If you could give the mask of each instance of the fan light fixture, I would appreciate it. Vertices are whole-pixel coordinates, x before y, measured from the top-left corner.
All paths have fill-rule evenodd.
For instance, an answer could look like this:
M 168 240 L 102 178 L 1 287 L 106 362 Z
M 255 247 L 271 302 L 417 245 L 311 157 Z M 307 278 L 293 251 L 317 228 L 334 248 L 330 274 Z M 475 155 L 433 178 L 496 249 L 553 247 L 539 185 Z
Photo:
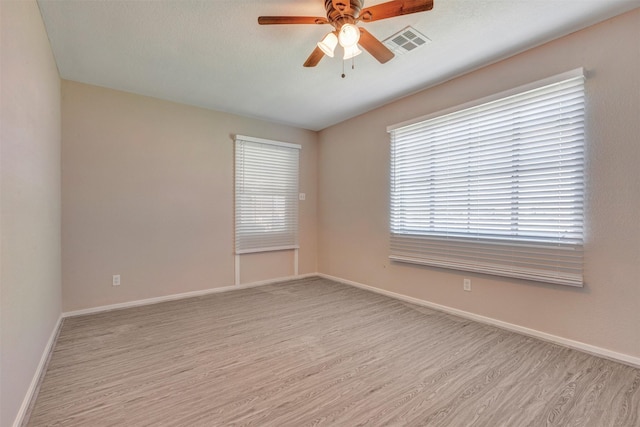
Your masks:
M 347 60 L 353 58 L 358 55 L 362 53 L 362 51 L 358 48 L 357 44 L 350 46 L 344 47 L 344 55 L 343 60 Z
M 350 59 L 362 53 L 362 52 L 357 45 L 360 38 L 360 30 L 355 25 L 349 24 L 344 24 L 338 32 L 338 36 L 336 36 L 335 32 L 328 33 L 317 45 L 327 56 L 334 57 L 335 48 L 339 42 L 344 49 L 344 60 Z
M 340 45 L 344 48 L 346 48 L 357 45 L 360 38 L 360 31 L 355 25 L 351 24 L 344 24 L 340 29 L 338 38 Z
M 332 32 L 326 35 L 317 45 L 326 55 L 330 57 L 334 57 L 334 51 L 336 46 L 338 42 L 338 37 Z

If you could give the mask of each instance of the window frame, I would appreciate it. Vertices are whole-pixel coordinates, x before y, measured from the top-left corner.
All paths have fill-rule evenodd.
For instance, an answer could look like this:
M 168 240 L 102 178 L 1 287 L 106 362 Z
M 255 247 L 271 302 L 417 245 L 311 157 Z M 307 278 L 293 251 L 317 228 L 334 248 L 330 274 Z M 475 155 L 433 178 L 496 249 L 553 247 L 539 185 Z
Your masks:
M 234 139 L 234 219 L 235 223 L 234 234 L 235 239 L 234 248 L 236 255 L 261 252 L 299 249 L 298 235 L 299 209 L 298 197 L 299 185 L 299 154 L 302 145 L 241 135 L 236 135 Z M 253 175 L 253 183 L 256 177 L 263 181 L 259 187 L 247 187 L 248 182 L 243 174 L 248 172 L 250 163 L 252 165 L 250 171 Z M 263 150 L 263 155 L 247 160 L 245 146 L 251 149 Z M 276 212 L 267 206 L 275 203 L 274 198 L 279 198 L 282 212 Z M 261 220 L 271 220 L 276 216 L 282 216 L 273 224 L 261 224 Z M 274 179 L 270 185 L 262 185 L 270 179 Z M 283 179 L 294 179 L 295 182 L 282 182 Z M 264 212 L 264 218 L 258 218 L 258 212 Z M 265 154 L 268 150 L 272 150 L 272 154 Z M 271 163 L 266 162 L 270 158 Z
M 390 126 L 386 129 L 391 135 L 390 182 L 390 232 L 391 236 L 390 259 L 395 261 L 440 267 L 575 286 L 584 286 L 582 271 L 585 222 L 584 205 L 585 200 L 586 132 L 586 93 L 584 68 L 574 70 L 427 115 Z M 405 132 L 412 144 L 419 147 L 421 135 L 415 138 L 415 143 L 408 135 L 412 129 L 423 130 L 429 127 L 429 122 L 447 121 L 449 116 L 465 117 L 468 112 L 468 117 L 490 109 L 492 104 L 521 96 L 525 99 L 527 93 L 567 82 L 574 82 L 582 88 L 580 123 L 582 127 L 580 177 L 582 188 L 581 199 L 575 204 L 581 208 L 580 235 L 570 243 L 570 239 L 540 238 L 539 242 L 529 237 L 520 240 L 507 232 L 503 238 L 495 234 L 492 238 L 474 233 L 453 232 L 443 229 L 433 232 L 433 221 L 426 227 L 427 215 L 417 214 L 413 221 L 414 225 L 424 222 L 412 231 L 408 227 L 402 231 L 398 227 L 400 210 L 405 216 L 409 210 L 398 208 L 398 194 L 405 192 L 404 203 L 410 203 L 407 189 L 398 192 L 396 181 L 397 171 L 394 135 Z M 556 261 L 554 268 L 549 260 L 539 261 L 547 270 L 555 268 L 557 272 L 540 272 L 528 267 L 527 262 L 533 266 L 534 261 L 522 261 L 526 258 L 560 257 L 566 261 L 566 265 Z M 409 173 L 407 168 L 427 168 L 432 159 L 425 155 L 410 166 L 406 162 L 401 173 Z M 441 199 L 429 199 L 427 210 L 433 211 L 434 203 L 442 203 Z M 457 139 L 452 138 L 454 144 L 469 138 L 468 130 Z M 507 151 L 518 145 L 509 137 Z M 564 273 L 570 263 L 575 263 L 570 273 Z M 465 118 L 466 122 L 460 121 L 455 124 L 462 126 L 473 120 Z M 467 142 L 461 150 L 470 150 L 471 142 Z M 438 196 L 445 199 L 452 190 L 446 189 L 447 196 Z M 451 229 L 452 221 L 446 217 L 447 223 Z M 412 223 L 403 217 L 402 224 Z M 466 177 L 466 182 L 471 183 L 473 178 Z M 419 151 L 429 150 L 420 146 Z M 511 177 L 512 184 L 518 180 Z M 509 204 L 511 211 L 514 206 Z M 466 198 L 473 201 L 471 196 Z

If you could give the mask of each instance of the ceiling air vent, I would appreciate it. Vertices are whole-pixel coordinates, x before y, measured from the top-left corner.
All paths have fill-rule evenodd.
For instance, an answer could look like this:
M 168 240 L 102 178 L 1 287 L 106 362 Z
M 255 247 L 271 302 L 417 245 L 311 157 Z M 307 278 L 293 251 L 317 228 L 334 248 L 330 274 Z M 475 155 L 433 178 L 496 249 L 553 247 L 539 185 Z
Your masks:
M 396 54 L 404 54 L 431 42 L 431 40 L 413 28 L 409 26 L 386 39 L 383 42 L 386 46 Z

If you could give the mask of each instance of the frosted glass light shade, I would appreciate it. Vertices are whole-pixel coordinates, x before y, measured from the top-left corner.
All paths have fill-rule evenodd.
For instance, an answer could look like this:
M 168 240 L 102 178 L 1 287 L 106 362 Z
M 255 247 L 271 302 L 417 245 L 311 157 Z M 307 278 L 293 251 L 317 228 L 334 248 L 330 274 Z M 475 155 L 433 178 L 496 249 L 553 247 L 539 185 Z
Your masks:
M 362 53 L 362 52 L 358 47 L 356 43 L 355 45 L 344 47 L 344 55 L 343 59 L 345 60 L 350 59 Z
M 337 37 L 334 33 L 328 33 L 317 45 L 324 53 L 326 55 L 330 57 L 334 57 L 334 51 L 339 39 Z
M 340 45 L 345 48 L 357 45 L 360 37 L 360 30 L 355 25 L 349 24 L 344 24 L 340 29 L 338 38 Z

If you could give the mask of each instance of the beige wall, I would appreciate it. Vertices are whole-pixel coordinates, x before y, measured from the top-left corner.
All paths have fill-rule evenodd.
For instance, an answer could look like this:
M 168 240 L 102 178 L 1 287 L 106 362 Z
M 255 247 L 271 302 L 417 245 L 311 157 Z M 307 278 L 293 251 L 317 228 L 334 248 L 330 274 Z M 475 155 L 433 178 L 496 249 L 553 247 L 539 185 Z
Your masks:
M 640 208 L 640 45 L 640 9 L 629 13 L 393 103 L 320 132 L 319 169 L 319 272 L 354 281 L 634 356 L 640 357 L 640 226 L 638 220 Z M 588 165 L 587 169 L 588 191 L 585 286 L 581 289 L 388 262 L 389 183 L 389 138 L 385 127 L 582 66 L 587 69 L 588 123 Z M 462 291 L 463 276 L 472 278 L 472 293 Z
M 60 80 L 36 1 L 11 1 L 1 0 L 0 5 L 1 24 L 0 73 L 0 340 L 0 426 L 11 426 L 16 418 L 48 341 L 53 332 L 61 311 L 60 232 Z
M 300 235 L 299 274 L 316 272 L 316 203 L 317 133 L 309 131 L 64 80 L 62 90 L 62 176 L 63 306 L 67 311 L 218 287 L 234 285 L 233 152 L 233 134 L 240 134 L 301 144 L 300 191 L 307 194 L 306 200 L 300 202 Z M 245 283 L 293 275 L 293 251 L 275 253 L 242 256 L 241 282 Z M 113 274 L 121 274 L 122 285 L 114 288 L 111 284 Z

